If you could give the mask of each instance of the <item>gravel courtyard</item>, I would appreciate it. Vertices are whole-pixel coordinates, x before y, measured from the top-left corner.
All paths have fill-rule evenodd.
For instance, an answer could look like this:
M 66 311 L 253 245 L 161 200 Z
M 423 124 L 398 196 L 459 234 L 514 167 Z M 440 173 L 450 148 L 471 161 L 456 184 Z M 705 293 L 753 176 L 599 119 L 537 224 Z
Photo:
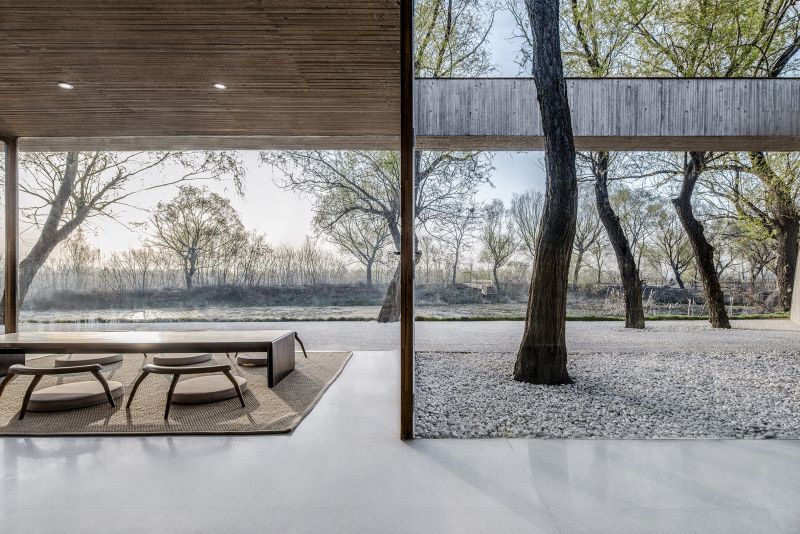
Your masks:
M 593 323 L 595 335 L 580 335 L 572 338 L 569 370 L 575 384 L 562 386 L 537 386 L 515 382 L 511 377 L 514 360 L 513 349 L 421 352 L 417 354 L 416 381 L 416 435 L 429 438 L 514 437 L 630 439 L 665 438 L 800 438 L 800 356 L 795 347 L 800 334 L 791 322 L 757 321 L 737 324 L 733 331 L 719 332 L 697 323 L 659 323 L 643 332 L 624 331 L 619 324 Z M 589 334 L 581 324 L 579 334 Z
M 566 331 L 573 385 L 550 388 L 517 383 L 511 379 L 513 360 L 524 326 L 522 321 L 464 321 L 420 322 L 416 323 L 417 372 L 417 433 L 421 437 L 527 436 L 593 438 L 800 438 L 800 326 L 787 320 L 735 320 L 731 330 L 714 330 L 704 321 L 650 321 L 645 331 L 625 329 L 622 322 L 568 321 Z M 296 329 L 310 350 L 398 350 L 399 326 L 368 321 L 288 321 L 284 322 L 184 322 L 132 324 L 22 324 L 23 330 L 117 330 Z

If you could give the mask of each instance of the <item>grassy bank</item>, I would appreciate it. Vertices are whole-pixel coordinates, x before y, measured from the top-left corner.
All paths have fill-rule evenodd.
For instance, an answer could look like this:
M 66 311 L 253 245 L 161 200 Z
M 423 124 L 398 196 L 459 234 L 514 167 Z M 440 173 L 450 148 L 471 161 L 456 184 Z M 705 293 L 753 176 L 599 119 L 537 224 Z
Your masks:
M 305 317 L 301 318 L 285 317 L 263 318 L 249 318 L 245 317 L 232 319 L 224 318 L 177 317 L 144 319 L 135 319 L 121 318 L 109 319 L 101 317 L 95 318 L 67 319 L 54 319 L 50 320 L 28 319 L 24 320 L 22 324 L 146 324 L 169 323 L 208 323 L 231 322 L 251 323 L 264 322 L 323 322 L 374 321 L 374 318 L 360 317 Z M 418 315 L 416 321 L 435 322 L 516 321 L 525 321 L 525 316 L 482 316 L 442 317 Z M 646 317 L 646 321 L 708 321 L 708 316 L 658 315 Z M 773 319 L 789 319 L 789 312 L 779 312 L 766 314 L 747 314 L 731 317 L 734 320 Z M 568 316 L 566 321 L 624 321 L 624 317 L 618 316 L 583 315 L 579 316 Z

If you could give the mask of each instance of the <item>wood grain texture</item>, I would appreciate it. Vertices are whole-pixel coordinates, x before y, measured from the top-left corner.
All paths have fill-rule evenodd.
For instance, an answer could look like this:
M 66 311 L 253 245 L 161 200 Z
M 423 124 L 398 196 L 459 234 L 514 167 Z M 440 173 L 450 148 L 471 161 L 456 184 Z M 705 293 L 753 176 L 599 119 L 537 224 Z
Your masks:
M 583 150 L 797 150 L 800 146 L 800 79 L 568 79 L 567 84 L 572 110 L 576 146 Z M 543 144 L 532 79 L 487 79 L 456 79 L 416 80 L 415 118 L 416 147 L 427 150 L 469 149 L 474 150 L 542 150 Z M 234 133 L 222 131 L 200 136 L 185 130 L 177 135 L 164 135 L 159 130 L 143 135 L 101 135 L 95 132 L 90 136 L 28 137 L 19 140 L 22 151 L 109 150 L 276 149 L 398 149 L 400 145 L 399 114 L 396 122 L 387 122 L 372 130 L 369 124 L 362 124 L 362 133 L 319 131 L 310 136 L 306 130 L 288 127 L 276 133 Z
M 246 331 L 203 331 L 167 332 L 145 331 L 107 332 L 25 332 L 0 335 L 0 351 L 37 352 L 63 354 L 76 352 L 89 353 L 119 352 L 123 353 L 160 352 L 185 352 L 268 351 L 273 341 L 288 337 L 294 342 L 294 332 L 286 330 L 251 330 Z
M 19 149 L 17 139 L 13 138 L 7 140 L 5 144 L 4 227 L 5 260 L 4 271 L 3 304 L 4 333 L 12 333 L 17 331 L 18 323 L 18 305 L 17 301 L 18 279 L 18 234 L 19 214 L 18 203 L 19 193 L 18 189 L 19 175 Z M 6 369 L 0 366 L 0 374 L 5 374 Z
M 567 79 L 567 86 L 576 147 L 586 150 L 797 150 L 800 146 L 800 79 Z M 416 127 L 418 147 L 429 149 L 539 150 L 544 146 L 533 79 L 426 79 L 417 81 Z
M 414 280 L 416 255 L 415 220 L 416 189 L 415 184 L 415 160 L 414 103 L 415 91 L 413 45 L 414 27 L 413 12 L 413 0 L 401 0 L 401 60 L 400 64 L 401 80 L 401 103 L 400 188 L 401 232 L 400 261 L 400 336 L 401 380 L 400 433 L 401 439 L 414 439 L 414 371 L 415 325 Z
M 21 2 L 0 1 L 0 132 L 19 137 L 79 137 L 212 135 L 315 136 L 399 135 L 399 11 L 395 0 L 346 0 L 338 3 L 325 0 L 203 0 L 133 0 L 122 2 L 102 0 L 36 0 Z M 59 80 L 74 84 L 73 91 L 57 88 Z M 216 81 L 228 85 L 224 92 L 212 87 Z
M 268 380 L 268 387 L 272 389 L 276 385 L 295 369 L 295 344 L 294 333 L 292 332 L 288 335 L 273 339 L 268 354 L 268 366 L 267 370 Z

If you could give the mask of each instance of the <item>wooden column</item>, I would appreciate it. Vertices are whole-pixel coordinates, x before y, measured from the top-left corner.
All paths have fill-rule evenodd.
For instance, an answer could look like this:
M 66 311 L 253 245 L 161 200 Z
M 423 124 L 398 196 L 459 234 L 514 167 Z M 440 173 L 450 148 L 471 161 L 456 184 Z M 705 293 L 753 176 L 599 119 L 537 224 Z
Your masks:
M 18 142 L 17 138 L 4 139 L 6 144 L 5 157 L 5 264 L 4 297 L 4 321 L 5 333 L 12 333 L 17 332 L 18 322 L 17 298 L 18 250 Z
M 401 383 L 401 439 L 414 439 L 414 311 L 415 234 L 414 230 L 415 214 L 414 167 L 414 77 L 413 28 L 414 6 L 413 0 L 400 0 L 400 15 L 401 37 L 400 41 L 401 89 L 401 134 L 400 161 L 401 199 L 400 301 L 401 311 L 400 327 Z

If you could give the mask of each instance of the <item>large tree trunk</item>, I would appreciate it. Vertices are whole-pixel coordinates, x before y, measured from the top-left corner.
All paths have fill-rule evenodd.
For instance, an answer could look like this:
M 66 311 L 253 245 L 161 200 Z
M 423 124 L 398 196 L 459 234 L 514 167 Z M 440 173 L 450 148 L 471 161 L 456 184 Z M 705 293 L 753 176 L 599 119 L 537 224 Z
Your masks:
M 787 312 L 791 307 L 792 296 L 798 252 L 798 235 L 800 231 L 800 223 L 796 216 L 787 216 L 782 214 L 778 216 L 781 221 L 776 233 L 777 249 L 776 267 L 777 281 L 777 286 L 779 297 L 779 309 Z
M 373 271 L 373 261 L 368 261 L 366 265 L 366 282 L 367 288 L 372 288 L 373 282 L 372 269 Z
M 492 273 L 497 295 L 499 296 L 500 294 L 500 287 L 498 275 L 498 268 L 496 264 L 493 265 Z
M 690 242 L 694 253 L 698 272 L 702 281 L 712 327 L 717 328 L 731 328 L 724 302 L 724 296 L 719 281 L 714 258 L 714 248 L 705 237 L 702 224 L 695 218 L 691 203 L 692 194 L 698 180 L 705 167 L 707 154 L 703 152 L 690 152 L 685 164 L 681 190 L 679 196 L 672 200 L 680 220 Z
M 800 216 L 794 199 L 786 181 L 776 174 L 763 152 L 750 152 L 750 158 L 767 191 L 768 204 L 768 211 L 772 212 L 774 221 L 773 225 L 777 247 L 776 267 L 777 287 L 779 296 L 778 305 L 782 311 L 788 311 L 791 307 L 792 294 L 798 251 L 798 234 L 800 230 Z
M 625 304 L 625 318 L 626 328 L 637 328 L 641 329 L 645 327 L 645 320 L 642 299 L 642 290 L 638 267 L 632 251 L 619 219 L 611 204 L 608 191 L 608 178 L 609 156 L 608 152 L 601 152 L 596 155 L 593 163 L 595 178 L 595 194 L 598 213 L 607 233 L 610 242 L 614 250 L 623 288 Z
M 561 59 L 558 0 L 525 0 L 533 37 L 534 76 L 545 142 L 546 183 L 546 195 L 533 269 L 524 335 L 518 352 L 514 370 L 514 380 L 540 384 L 563 384 L 571 382 L 567 369 L 567 353 L 565 339 L 566 310 L 569 267 L 575 233 L 578 190 L 575 165 L 575 153 L 570 113 Z

